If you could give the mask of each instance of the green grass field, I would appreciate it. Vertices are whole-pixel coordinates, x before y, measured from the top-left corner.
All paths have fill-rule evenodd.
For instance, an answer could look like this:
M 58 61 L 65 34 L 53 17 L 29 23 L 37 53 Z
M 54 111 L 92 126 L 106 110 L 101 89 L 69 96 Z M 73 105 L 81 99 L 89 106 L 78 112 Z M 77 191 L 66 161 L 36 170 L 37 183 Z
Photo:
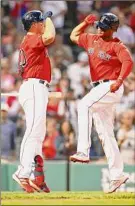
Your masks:
M 48 194 L 44 193 L 39 193 L 29 194 L 21 192 L 2 192 L 1 195 L 1 201 L 2 205 L 135 205 L 135 195 L 134 193 L 124 192 L 119 192 L 111 194 L 105 194 L 102 192 L 52 192 Z

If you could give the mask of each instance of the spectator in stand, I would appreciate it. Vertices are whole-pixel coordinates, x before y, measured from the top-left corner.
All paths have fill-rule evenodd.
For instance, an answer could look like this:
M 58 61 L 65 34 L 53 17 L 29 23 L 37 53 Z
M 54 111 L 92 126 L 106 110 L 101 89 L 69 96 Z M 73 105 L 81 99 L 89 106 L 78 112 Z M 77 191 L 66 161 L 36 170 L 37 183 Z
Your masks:
M 18 78 L 18 65 L 19 51 L 19 47 L 20 43 L 22 40 L 24 35 L 20 32 L 21 33 L 18 32 L 15 36 L 14 40 L 15 42 L 13 45 L 14 50 L 11 57 L 10 56 L 11 60 L 11 69 L 10 69 L 13 75 L 17 78 Z
M 48 11 L 52 11 L 53 13 L 52 19 L 56 29 L 60 31 L 63 29 L 64 25 L 64 21 L 65 15 L 67 11 L 67 5 L 66 1 L 42 1 L 41 6 L 40 4 L 41 8 L 41 11 L 42 9 L 45 14 Z
M 83 51 L 84 52 L 79 53 L 78 57 L 78 61 L 77 62 L 72 64 L 68 66 L 67 70 L 68 78 L 70 79 L 71 83 L 71 87 L 74 91 L 75 97 L 79 97 L 78 96 L 83 94 L 84 93 L 84 89 L 81 83 L 81 82 L 83 78 L 88 78 L 89 76 L 89 72 L 88 57 L 87 53 Z
M 61 78 L 62 74 L 61 75 L 61 70 L 57 67 L 56 66 L 53 56 L 52 57 L 51 55 L 50 60 L 52 71 L 52 75 L 51 73 L 52 76 L 50 84 L 51 86 L 51 90 L 54 91 L 56 90 L 56 86 L 59 82 Z
M 11 121 L 8 118 L 8 105 L 3 103 L 1 106 L 1 159 L 5 160 L 12 161 L 16 159 L 15 146 L 16 129 L 16 125 Z
M 43 154 L 46 159 L 54 159 L 56 155 L 56 148 L 55 143 L 56 139 L 59 134 L 56 125 L 57 127 L 56 120 L 53 118 L 48 118 L 47 121 L 46 131 L 47 130 L 46 136 L 43 142 Z
M 76 132 L 77 115 L 76 110 L 76 100 L 73 89 L 71 89 L 70 84 L 70 80 L 66 77 L 62 77 L 60 80 L 59 84 L 56 87 L 56 91 L 61 92 L 62 92 L 62 97 L 59 102 L 58 109 L 58 111 L 57 109 L 59 119 L 70 119 L 70 121 L 72 124 Z
M 58 119 L 59 119 L 58 111 L 59 105 L 59 101 L 61 101 L 57 98 L 53 97 L 49 99 L 47 107 L 47 115 L 48 117 L 52 117 Z
M 56 51 L 58 50 L 56 50 L 53 56 L 53 60 L 55 64 L 56 68 L 59 68 L 62 76 L 65 75 L 66 75 L 67 66 L 65 64 L 63 52 L 60 50 Z
M 2 58 L 1 61 L 1 88 L 2 92 L 8 92 L 12 91 L 14 87 L 14 83 L 15 79 L 11 73 L 10 74 L 9 59 L 7 58 Z
M 17 128 L 17 138 L 20 138 L 22 140 L 24 134 L 26 129 L 26 121 L 24 112 L 22 108 L 21 108 L 19 112 L 16 124 Z M 19 147 L 21 145 L 20 143 Z M 18 152 L 20 151 L 19 149 Z
M 135 97 L 135 74 L 133 73 L 131 73 L 128 78 L 124 81 L 124 93 L 120 103 L 118 105 L 117 103 L 116 110 L 116 119 L 119 115 L 119 114 L 134 106 L 135 106 L 135 101 L 134 103 Z
M 91 160 L 101 160 L 101 158 L 103 158 L 102 161 L 105 157 L 102 145 L 98 135 L 95 128 L 94 123 L 92 123 L 92 129 L 91 134 L 92 138 L 91 141 L 91 148 L 90 153 L 89 155 Z
M 115 6 L 116 4 L 119 8 L 121 12 L 123 12 L 126 17 L 128 15 L 130 11 L 130 7 L 133 3 L 133 1 L 116 1 L 118 2 L 114 3 Z
M 54 117 L 58 119 L 63 119 L 63 117 L 65 114 L 65 100 L 71 96 L 69 91 L 70 89 L 70 82 L 68 78 L 64 77 L 63 78 L 62 77 L 56 86 L 55 89 L 56 92 L 62 92 L 62 100 L 54 97 L 54 98 L 49 99 L 48 105 L 47 108 L 47 115 Z
M 118 16 L 120 12 L 120 11 L 119 7 L 115 6 L 113 6 L 110 10 L 109 12 L 114 14 Z
M 91 9 L 93 2 L 94 1 L 77 1 L 77 15 L 78 21 L 80 24 L 91 11 L 93 9 Z
M 115 126 L 116 134 L 119 126 L 119 115 L 121 115 L 121 113 L 125 112 L 129 109 L 134 109 L 135 107 L 135 74 L 133 71 L 132 74 L 131 72 L 129 76 L 124 82 L 124 94 L 122 98 L 120 103 L 118 104 L 117 104 L 115 117 L 116 119 Z
M 83 94 L 79 96 L 80 99 L 82 95 L 82 97 L 85 95 L 89 92 L 92 87 L 90 83 L 90 81 L 88 77 L 89 76 L 84 76 L 86 75 L 82 76 L 81 80 L 81 84 L 83 88 Z
M 120 129 L 118 131 L 117 136 L 118 144 L 120 148 L 124 163 L 129 164 L 134 164 L 135 162 L 135 155 L 134 151 L 135 145 L 135 126 L 133 124 L 134 113 L 135 111 L 133 110 L 128 110 L 121 114 L 120 119 Z
M 70 121 L 66 120 L 65 120 L 60 124 L 60 128 L 59 130 L 60 136 L 57 137 L 55 143 L 56 143 L 57 153 L 57 158 L 68 156 L 74 153 L 76 148 L 76 143 L 75 139 L 76 141 L 75 133 L 71 124 Z
M 16 33 L 16 29 L 10 18 L 4 19 L 3 17 L 2 24 L 3 26 L 4 24 L 4 28 L 2 25 L 3 28 L 1 42 L 2 40 L 2 52 L 4 57 L 8 57 L 10 54 L 11 56 L 14 48 L 13 47 Z
M 118 37 L 130 50 L 135 47 L 135 37 L 133 32 L 131 28 L 126 24 L 126 20 L 124 15 L 121 11 L 118 16 L 119 17 L 120 25 L 117 31 L 117 32 L 114 33 L 114 37 Z
M 99 0 L 97 1 L 93 1 L 92 10 L 94 10 L 101 14 L 103 13 L 107 13 L 110 7 L 110 4 L 112 4 L 112 2 L 110 2 L 107 4 L 104 3 L 106 2 Z
M 57 33 L 56 36 L 54 44 L 51 46 L 49 52 L 51 56 L 54 56 L 56 52 L 57 50 L 57 52 L 61 52 L 63 56 L 63 60 L 61 61 L 65 61 L 63 62 L 65 66 L 66 64 L 66 66 L 72 63 L 73 61 L 73 57 L 72 50 L 69 46 L 64 44 L 63 41 L 63 36 L 61 34 Z
M 2 11 L 1 15 L 2 13 L 2 18 L 5 17 L 5 18 L 9 16 L 10 10 L 9 2 L 7 1 L 1 1 L 1 10 L 2 8 L 1 12 Z
M 129 84 L 130 92 L 135 92 L 135 71 L 134 71 L 130 73 L 127 79 L 127 80 Z
M 10 16 L 11 16 L 14 23 L 16 24 L 17 23 L 17 19 L 21 16 L 20 15 L 22 16 L 26 11 L 27 13 L 27 10 L 26 3 L 22 1 L 20 2 L 15 1 L 11 1 L 9 2 L 10 12 Z
M 57 93 L 58 92 L 62 92 L 62 95 L 66 97 L 68 91 L 71 87 L 70 86 L 70 80 L 66 77 L 62 77 L 59 82 L 59 83 L 56 88 Z
M 6 103 L 7 103 L 9 107 L 9 111 L 8 114 L 9 112 L 9 117 L 12 121 L 16 122 L 18 118 L 19 112 L 21 108 L 20 104 L 18 100 L 18 97 L 14 96 L 11 96 L 7 97 Z M 14 93 L 18 93 L 20 87 L 22 83 L 22 79 L 15 79 L 13 91 L 12 89 L 13 94 Z
M 135 35 L 135 3 L 133 4 L 132 4 L 130 8 L 131 12 L 131 14 L 129 18 L 129 25 L 132 29 Z
M 36 9 L 36 10 L 40 9 L 40 2 L 36 1 L 33 2 L 32 0 L 22 0 L 20 1 L 9 1 L 9 5 L 8 3 L 10 10 L 10 16 L 11 16 L 13 21 L 16 23 L 19 17 L 22 17 L 27 11 Z

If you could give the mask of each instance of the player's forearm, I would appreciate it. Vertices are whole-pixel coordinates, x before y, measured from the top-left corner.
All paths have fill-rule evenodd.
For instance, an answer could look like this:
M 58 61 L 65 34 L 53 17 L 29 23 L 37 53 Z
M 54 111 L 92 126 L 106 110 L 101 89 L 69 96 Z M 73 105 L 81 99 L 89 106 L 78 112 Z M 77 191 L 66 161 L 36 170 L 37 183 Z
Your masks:
M 51 44 L 54 40 L 55 39 L 56 31 L 55 33 L 55 28 L 51 19 L 50 18 L 46 18 L 45 25 L 45 30 L 43 35 L 42 36 L 43 42 L 47 45 Z
M 133 61 L 128 60 L 130 61 L 124 61 L 122 65 L 121 71 L 119 76 L 119 80 L 120 79 L 124 80 L 129 74 L 132 70 L 133 65 Z
M 84 33 L 84 31 L 88 26 L 88 25 L 85 21 L 79 24 L 79 25 L 74 28 L 70 36 L 71 41 L 78 43 L 79 37 L 80 34 Z
M 122 64 L 122 65 L 119 77 L 118 79 L 121 79 L 122 81 L 128 76 L 131 71 L 133 66 L 133 62 L 132 57 L 128 49 L 121 43 L 117 44 L 116 44 L 114 48 L 114 52 L 115 51 L 117 56 L 119 60 Z

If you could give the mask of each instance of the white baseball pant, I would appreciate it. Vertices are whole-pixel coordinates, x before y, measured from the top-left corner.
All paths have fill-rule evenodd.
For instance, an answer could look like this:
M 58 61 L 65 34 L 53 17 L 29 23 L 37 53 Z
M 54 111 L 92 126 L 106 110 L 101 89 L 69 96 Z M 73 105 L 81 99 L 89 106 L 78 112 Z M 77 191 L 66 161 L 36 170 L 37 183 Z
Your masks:
M 78 152 L 82 152 L 89 157 L 91 142 L 91 137 L 92 117 L 94 121 L 94 122 L 99 138 L 101 141 L 108 162 L 110 174 L 110 179 L 112 180 L 116 180 L 120 178 L 123 173 L 123 163 L 116 139 L 115 139 L 113 130 L 114 128 L 114 117 L 115 107 L 116 105 L 120 100 L 123 94 L 123 84 L 119 89 L 119 90 L 114 93 L 108 92 L 110 88 L 110 85 L 115 81 L 108 81 L 110 82 L 106 82 L 102 83 L 95 87 L 91 89 L 91 91 L 85 96 L 83 98 L 78 104 L 78 141 L 77 150 Z
M 32 78 L 27 81 L 23 82 L 23 83 L 20 88 L 19 95 L 19 101 L 21 105 L 24 110 L 26 119 L 26 131 L 21 144 L 20 155 L 20 165 L 18 166 L 18 170 L 16 171 L 16 175 L 21 178 L 30 178 L 32 170 L 34 163 L 34 157 L 39 154 L 42 158 L 42 143 L 44 139 L 46 131 L 46 111 L 48 100 L 48 93 L 49 95 L 48 88 L 43 84 L 39 83 L 39 79 Z

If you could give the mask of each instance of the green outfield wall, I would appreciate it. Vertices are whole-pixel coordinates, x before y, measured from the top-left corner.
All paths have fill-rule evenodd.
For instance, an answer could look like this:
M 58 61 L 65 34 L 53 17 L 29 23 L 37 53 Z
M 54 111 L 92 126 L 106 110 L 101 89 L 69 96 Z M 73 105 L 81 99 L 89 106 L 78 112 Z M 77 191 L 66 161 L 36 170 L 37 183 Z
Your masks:
M 108 170 L 107 165 L 95 164 L 94 163 L 88 164 L 70 163 L 69 168 L 66 161 L 46 161 L 45 164 L 45 172 L 46 180 L 48 184 L 52 191 L 66 191 L 68 187 L 70 191 L 98 191 L 103 190 L 103 191 L 107 189 L 109 185 L 109 174 Z M 12 179 L 12 175 L 15 171 L 17 167 L 17 163 L 13 163 L 15 164 L 2 164 L 1 167 L 1 190 L 4 191 L 16 191 L 20 190 L 20 188 Z M 131 191 L 131 192 L 135 191 L 135 166 L 127 165 L 126 164 L 124 170 L 129 176 L 129 181 L 118 190 L 122 191 Z

